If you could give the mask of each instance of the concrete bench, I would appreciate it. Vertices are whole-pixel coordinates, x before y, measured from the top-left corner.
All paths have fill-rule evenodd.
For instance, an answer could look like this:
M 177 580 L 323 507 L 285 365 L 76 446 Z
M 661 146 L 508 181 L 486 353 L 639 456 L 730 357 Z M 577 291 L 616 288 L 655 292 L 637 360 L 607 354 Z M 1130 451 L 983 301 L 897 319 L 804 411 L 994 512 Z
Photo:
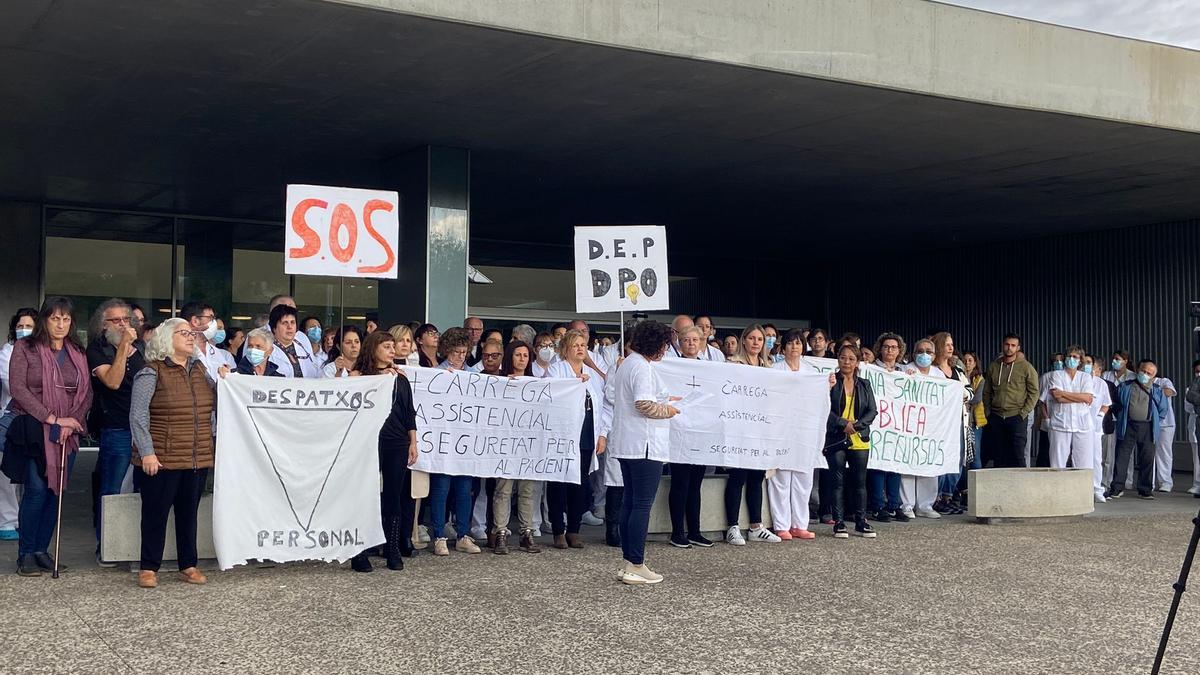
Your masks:
M 1093 488 L 1094 474 L 1093 469 L 998 468 L 969 471 L 968 475 L 969 515 L 986 522 L 997 522 L 1009 519 L 1048 518 L 1081 516 L 1094 511 L 1094 495 Z
M 140 560 L 140 518 L 141 500 L 138 494 L 105 495 L 102 507 L 102 527 L 101 558 L 108 562 L 135 562 Z M 724 493 L 727 477 L 719 474 L 706 476 L 701 485 L 701 528 L 706 533 L 723 533 L 726 529 L 724 509 Z M 212 494 L 202 496 L 198 516 L 198 551 L 200 559 L 212 559 L 216 557 L 213 541 L 212 516 Z M 659 489 L 650 517 L 649 532 L 658 534 L 671 532 L 668 498 L 671 478 L 665 475 L 660 481 Z M 174 532 L 174 514 L 168 520 L 163 560 L 174 560 L 176 555 Z M 765 524 L 771 525 L 764 484 L 762 514 Z M 744 530 L 748 526 L 747 513 L 743 499 L 740 523 Z

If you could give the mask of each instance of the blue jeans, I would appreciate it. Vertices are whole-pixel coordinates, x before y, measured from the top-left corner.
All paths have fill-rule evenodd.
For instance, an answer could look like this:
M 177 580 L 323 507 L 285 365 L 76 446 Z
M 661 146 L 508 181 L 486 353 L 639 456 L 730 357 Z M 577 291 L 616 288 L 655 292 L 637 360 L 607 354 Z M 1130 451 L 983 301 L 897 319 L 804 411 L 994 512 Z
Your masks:
M 970 470 L 982 468 L 982 455 L 981 451 L 982 447 L 983 428 L 976 427 L 973 431 L 975 442 L 975 454 L 973 459 L 969 464 L 964 466 L 961 473 L 962 480 L 965 487 L 967 476 Z
M 28 461 L 24 485 L 24 491 L 19 510 L 19 556 L 47 552 L 55 527 L 58 510 L 58 497 L 49 488 L 45 479 L 40 473 L 36 462 Z M 71 453 L 68 457 L 64 476 L 69 476 L 77 453 Z M 57 476 L 52 476 L 52 480 L 57 480 Z
M 447 506 L 448 499 L 453 498 L 452 506 L 455 519 L 455 530 L 459 538 L 470 535 L 470 523 L 472 508 L 471 490 L 473 479 L 468 476 L 451 476 L 443 474 L 430 474 L 430 517 L 434 538 L 442 538 L 446 522 Z
M 869 500 L 868 511 L 875 512 L 883 510 L 888 511 L 894 511 L 900 509 L 902 505 L 901 501 L 900 488 L 901 481 L 898 473 L 875 470 L 867 470 L 869 494 Z
M 953 496 L 956 492 L 959 479 L 961 475 L 961 471 L 950 474 L 944 474 L 938 477 L 938 486 L 939 496 Z
M 651 509 L 655 500 L 662 472 L 663 462 L 646 459 L 631 459 L 619 458 L 624 487 L 624 491 L 618 524 L 623 556 L 626 561 L 635 565 L 644 564 L 645 543 Z
M 106 428 L 101 430 L 98 456 L 95 471 L 98 476 L 97 489 L 93 496 L 93 504 L 94 526 L 98 543 L 101 538 L 101 520 L 102 496 L 119 494 L 125 476 L 131 461 L 131 432 L 127 429 Z

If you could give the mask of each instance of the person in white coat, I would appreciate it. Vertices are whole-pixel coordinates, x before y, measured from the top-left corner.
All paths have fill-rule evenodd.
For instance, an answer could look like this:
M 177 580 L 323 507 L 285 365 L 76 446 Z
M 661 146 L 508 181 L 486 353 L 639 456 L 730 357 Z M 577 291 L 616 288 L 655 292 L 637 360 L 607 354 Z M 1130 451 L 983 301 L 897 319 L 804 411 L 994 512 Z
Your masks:
M 656 321 L 644 321 L 636 326 L 630 338 L 631 353 L 614 372 L 614 405 L 611 431 L 605 444 L 599 451 L 618 461 L 621 468 L 624 490 L 619 526 L 624 565 L 618 572 L 618 579 L 623 583 L 634 585 L 660 583 L 664 578 L 645 565 L 645 542 L 651 509 L 658 490 L 663 464 L 670 459 L 670 429 L 668 420 L 679 412 L 664 393 L 664 388 L 651 365 L 662 358 L 669 344 L 671 335 L 669 327 Z
M 696 315 L 693 320 L 695 326 L 700 329 L 702 338 L 704 341 L 704 346 L 702 350 L 702 357 L 706 360 L 721 362 L 725 362 L 725 355 L 721 348 L 716 342 L 716 337 L 715 328 L 710 317 L 706 315 Z
M 938 476 L 920 476 L 909 474 L 901 474 L 901 492 L 902 512 L 907 518 L 922 517 L 934 519 L 942 517 L 933 507 L 934 501 L 939 496 Z M 922 375 L 934 378 L 946 379 L 945 374 L 939 369 L 932 366 L 936 355 L 936 346 L 931 339 L 921 339 L 915 343 L 913 351 L 913 362 L 904 367 L 904 372 L 909 375 Z
M 588 385 L 584 402 L 585 416 L 579 444 L 580 454 L 580 482 L 576 484 L 550 482 L 546 488 L 549 515 L 554 536 L 553 546 L 560 549 L 585 547 L 579 535 L 584 513 L 591 493 L 589 475 L 600 427 L 598 416 L 604 397 L 604 379 L 599 372 L 587 365 L 587 336 L 579 330 L 569 330 L 564 336 L 559 346 L 560 361 L 551 366 L 547 377 L 579 379 Z
M 16 415 L 7 411 L 11 395 L 9 384 L 9 365 L 14 346 L 18 340 L 23 339 L 32 334 L 39 311 L 34 308 L 21 308 L 11 318 L 7 341 L 0 349 L 0 455 L 4 450 L 4 441 L 9 425 Z M 16 487 L 5 474 L 0 473 L 0 540 L 18 540 L 18 531 L 19 501 Z
M 809 530 L 810 510 L 809 506 L 815 469 L 827 467 L 823 454 L 817 453 L 814 458 L 814 464 L 807 471 L 778 469 L 768 480 L 768 499 L 774 532 L 782 540 L 815 540 L 816 534 Z M 783 336 L 782 351 L 783 360 L 773 365 L 775 369 L 787 372 L 814 372 L 811 367 L 802 362 L 805 349 L 805 337 L 800 329 L 791 329 Z
M 220 330 L 212 307 L 204 303 L 193 301 L 184 304 L 180 310 L 180 318 L 187 322 L 195 334 L 195 357 L 205 365 L 206 373 L 209 380 L 215 383 L 219 378 L 220 370 L 223 366 L 233 372 L 237 366 L 236 361 L 230 353 L 217 347 L 218 342 L 216 338 Z
M 271 310 L 268 321 L 268 325 L 275 338 L 274 348 L 269 357 L 271 362 L 276 364 L 279 374 L 285 377 L 319 378 L 323 375 L 312 353 L 308 338 L 298 334 L 298 314 L 296 308 L 285 304 L 278 304 Z
M 343 325 L 336 334 L 333 347 L 328 355 L 328 359 L 322 368 L 322 375 L 326 378 L 346 378 L 352 375 L 360 353 L 362 344 L 362 336 L 357 326 L 351 325 Z
M 1049 424 L 1049 460 L 1051 468 L 1065 468 L 1069 457 L 1074 468 L 1093 469 L 1094 414 L 1092 408 L 1096 398 L 1096 384 L 1092 375 L 1082 370 L 1085 353 L 1078 345 L 1072 345 L 1064 351 L 1064 370 L 1051 373 L 1040 397 L 1047 406 L 1047 417 Z M 1102 487 L 1095 495 L 1103 499 Z
M 1103 422 L 1113 402 L 1110 393 L 1108 385 L 1102 378 L 1102 368 L 1100 362 L 1090 355 L 1086 355 L 1080 371 L 1092 375 L 1094 399 L 1090 410 L 1092 417 L 1093 430 L 1092 439 L 1092 466 L 1094 473 L 1094 495 L 1096 503 L 1103 503 L 1107 500 L 1104 495 L 1105 489 L 1103 482 L 1104 475 L 1103 458 Z
M 553 336 L 547 332 L 541 332 L 534 337 L 533 352 L 534 359 L 531 365 L 533 376 L 539 378 L 546 377 L 552 364 L 559 360 Z
M 1169 493 L 1173 490 L 1173 450 L 1176 422 L 1176 416 L 1174 408 L 1174 398 L 1177 393 L 1175 386 L 1171 380 L 1160 376 L 1154 382 L 1162 388 L 1164 394 L 1167 398 L 1167 416 L 1161 422 L 1155 450 L 1155 481 L 1157 491 Z

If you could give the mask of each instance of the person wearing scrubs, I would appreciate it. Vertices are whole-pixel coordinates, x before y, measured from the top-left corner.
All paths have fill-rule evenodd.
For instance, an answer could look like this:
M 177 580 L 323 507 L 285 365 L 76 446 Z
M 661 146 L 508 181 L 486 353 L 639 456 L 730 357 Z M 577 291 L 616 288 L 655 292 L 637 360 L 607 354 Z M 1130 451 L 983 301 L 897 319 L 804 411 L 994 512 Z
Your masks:
M 907 518 L 922 517 L 934 519 L 942 517 L 940 513 L 933 509 L 933 504 L 938 495 L 938 477 L 901 474 L 901 490 L 902 512 Z M 905 367 L 905 373 L 909 375 L 922 375 L 938 379 L 946 379 L 945 373 L 933 365 L 937 347 L 931 339 L 921 339 L 915 343 L 913 353 L 913 363 Z
M 1065 468 L 1068 456 L 1075 468 L 1093 469 L 1093 454 L 1092 447 L 1094 432 L 1092 407 L 1096 398 L 1096 388 L 1091 375 L 1082 369 L 1085 353 L 1079 346 L 1073 345 L 1064 350 L 1064 370 L 1052 372 L 1040 398 L 1047 404 L 1047 416 L 1049 424 L 1049 459 L 1051 468 Z M 1097 496 L 1103 498 L 1102 490 Z

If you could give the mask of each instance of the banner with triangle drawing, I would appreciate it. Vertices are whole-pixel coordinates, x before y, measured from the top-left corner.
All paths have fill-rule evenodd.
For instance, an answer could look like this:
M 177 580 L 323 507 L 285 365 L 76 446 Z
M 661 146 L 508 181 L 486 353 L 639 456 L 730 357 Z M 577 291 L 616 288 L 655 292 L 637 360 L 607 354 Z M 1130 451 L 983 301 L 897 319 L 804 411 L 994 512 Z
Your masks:
M 384 376 L 311 380 L 231 375 L 219 381 L 216 462 L 214 472 L 214 541 L 221 570 L 254 559 L 281 562 L 302 560 L 345 561 L 362 550 L 385 542 L 380 520 L 378 434 L 390 411 L 394 377 Z

